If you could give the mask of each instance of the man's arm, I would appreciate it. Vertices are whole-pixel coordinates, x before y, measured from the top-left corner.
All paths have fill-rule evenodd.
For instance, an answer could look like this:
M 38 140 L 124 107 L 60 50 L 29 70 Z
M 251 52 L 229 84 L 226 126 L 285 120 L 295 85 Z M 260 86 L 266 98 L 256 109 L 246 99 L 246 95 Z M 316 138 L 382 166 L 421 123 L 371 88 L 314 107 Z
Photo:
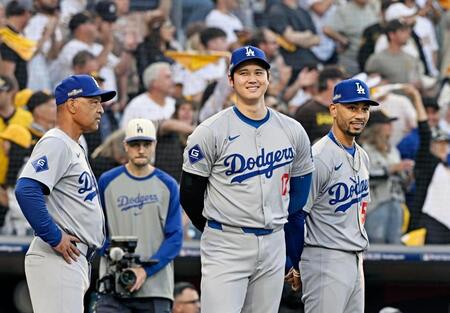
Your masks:
M 287 255 L 294 269 L 298 270 L 301 254 L 303 250 L 304 238 L 304 233 L 305 213 L 302 209 L 306 203 L 309 193 L 312 177 L 312 173 L 306 175 L 297 177 L 292 177 L 290 180 L 290 199 L 288 211 L 289 212 L 288 221 L 285 225 L 284 230 L 285 230 L 286 250 Z
M 208 178 L 193 174 L 183 171 L 182 174 L 180 186 L 180 201 L 183 208 L 193 224 L 199 231 L 203 231 L 206 224 L 206 220 L 202 214 L 204 206 L 204 196 L 207 186 Z
M 175 258 L 179 253 L 182 247 L 183 233 L 180 200 L 180 196 L 177 185 L 174 181 L 172 185 L 168 185 L 170 192 L 170 200 L 166 223 L 164 229 L 164 234 L 165 238 L 158 250 L 151 258 L 158 260 L 158 263 L 145 268 L 147 276 L 151 276 L 163 268 Z
M 53 247 L 58 252 L 63 256 L 66 262 L 70 264 L 72 260 L 76 261 L 80 253 L 73 243 L 81 241 L 76 237 L 67 234 L 60 230 L 49 214 L 44 198 L 44 194 L 48 194 L 49 192 L 48 188 L 43 184 L 35 180 L 28 178 L 20 178 L 17 183 L 15 193 L 17 200 L 24 215 L 38 236 Z

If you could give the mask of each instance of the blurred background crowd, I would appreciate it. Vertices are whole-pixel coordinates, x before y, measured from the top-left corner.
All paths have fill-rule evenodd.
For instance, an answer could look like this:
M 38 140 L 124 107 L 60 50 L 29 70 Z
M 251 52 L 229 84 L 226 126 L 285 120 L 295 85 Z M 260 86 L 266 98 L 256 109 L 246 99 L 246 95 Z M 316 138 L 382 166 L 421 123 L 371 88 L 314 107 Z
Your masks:
M 372 114 L 367 128 L 358 140 L 371 157 L 371 200 L 366 225 L 372 243 L 417 245 L 450 243 L 450 0 L 444 0 L 178 0 L 2 0 L 0 4 L 0 228 L 3 235 L 31 235 L 32 231 L 21 213 L 14 196 L 15 182 L 34 145 L 45 132 L 55 125 L 56 107 L 52 92 L 59 81 L 71 74 L 90 74 L 105 88 L 117 90 L 119 95 L 106 105 L 99 132 L 83 136 L 81 143 L 87 151 L 97 179 L 105 171 L 126 161 L 123 145 L 123 126 L 132 118 L 146 118 L 154 121 L 159 131 L 154 165 L 180 180 L 183 150 L 188 136 L 199 123 L 226 107 L 233 105 L 234 95 L 228 83 L 227 73 L 230 50 L 249 43 L 263 49 L 271 65 L 270 86 L 266 96 L 266 105 L 291 116 L 303 125 L 312 143 L 329 132 L 332 122 L 328 109 L 334 86 L 338 81 L 355 76 L 367 82 L 373 97 L 382 104 Z M 185 239 L 197 239 L 199 235 L 185 217 Z

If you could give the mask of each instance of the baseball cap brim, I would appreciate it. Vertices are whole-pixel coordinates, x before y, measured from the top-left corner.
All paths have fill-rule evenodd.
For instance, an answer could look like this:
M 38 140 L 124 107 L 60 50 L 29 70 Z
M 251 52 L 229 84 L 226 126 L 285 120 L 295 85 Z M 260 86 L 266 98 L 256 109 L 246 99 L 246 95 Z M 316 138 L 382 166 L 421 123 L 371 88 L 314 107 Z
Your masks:
M 134 137 L 126 138 L 125 141 L 126 142 L 128 143 L 134 141 L 156 141 L 156 138 L 145 136 L 138 136 Z
M 338 100 L 333 103 L 349 104 L 356 103 L 360 103 L 360 102 L 369 104 L 371 106 L 379 106 L 379 103 L 375 101 L 367 99 L 368 98 L 363 97 L 359 98 L 352 98 L 351 100 L 345 101 L 340 101 Z
M 270 69 L 270 64 L 264 60 L 258 57 L 253 57 L 255 58 L 247 58 L 238 62 L 235 64 L 233 64 L 233 66 L 230 70 L 230 75 L 232 75 L 236 69 L 244 63 L 252 61 L 260 64 L 263 68 L 267 70 Z
M 110 90 L 96 90 L 98 91 L 89 94 L 83 95 L 80 96 L 83 97 L 95 97 L 100 96 L 101 98 L 101 103 L 106 102 L 112 99 L 117 95 L 116 91 Z

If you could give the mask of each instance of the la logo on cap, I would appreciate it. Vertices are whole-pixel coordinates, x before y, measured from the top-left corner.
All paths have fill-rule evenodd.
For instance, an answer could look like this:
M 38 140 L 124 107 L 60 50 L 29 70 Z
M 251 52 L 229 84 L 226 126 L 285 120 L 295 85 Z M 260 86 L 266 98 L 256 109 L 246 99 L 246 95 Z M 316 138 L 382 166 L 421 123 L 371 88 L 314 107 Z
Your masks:
M 135 125 L 137 126 L 137 133 L 143 133 L 143 129 L 139 124 Z
M 361 86 L 359 82 L 354 83 L 356 84 L 356 90 L 358 94 L 365 94 L 365 90 L 363 86 Z
M 247 47 L 249 46 L 245 47 L 246 51 L 246 56 L 248 57 L 253 56 L 251 57 L 255 56 L 255 54 L 253 50 L 249 47 Z

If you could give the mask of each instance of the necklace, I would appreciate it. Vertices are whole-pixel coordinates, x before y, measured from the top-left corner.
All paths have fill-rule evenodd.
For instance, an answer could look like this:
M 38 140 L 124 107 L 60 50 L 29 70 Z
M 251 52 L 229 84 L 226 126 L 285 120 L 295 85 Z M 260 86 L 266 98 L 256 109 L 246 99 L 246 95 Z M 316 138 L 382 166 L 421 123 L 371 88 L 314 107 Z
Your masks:
M 338 140 L 333 131 L 331 131 L 334 138 L 339 147 L 343 150 L 347 160 L 354 173 L 355 177 L 361 168 L 361 155 L 358 149 L 359 149 L 357 144 L 356 143 L 354 144 L 355 148 L 355 154 L 352 158 L 342 143 Z

